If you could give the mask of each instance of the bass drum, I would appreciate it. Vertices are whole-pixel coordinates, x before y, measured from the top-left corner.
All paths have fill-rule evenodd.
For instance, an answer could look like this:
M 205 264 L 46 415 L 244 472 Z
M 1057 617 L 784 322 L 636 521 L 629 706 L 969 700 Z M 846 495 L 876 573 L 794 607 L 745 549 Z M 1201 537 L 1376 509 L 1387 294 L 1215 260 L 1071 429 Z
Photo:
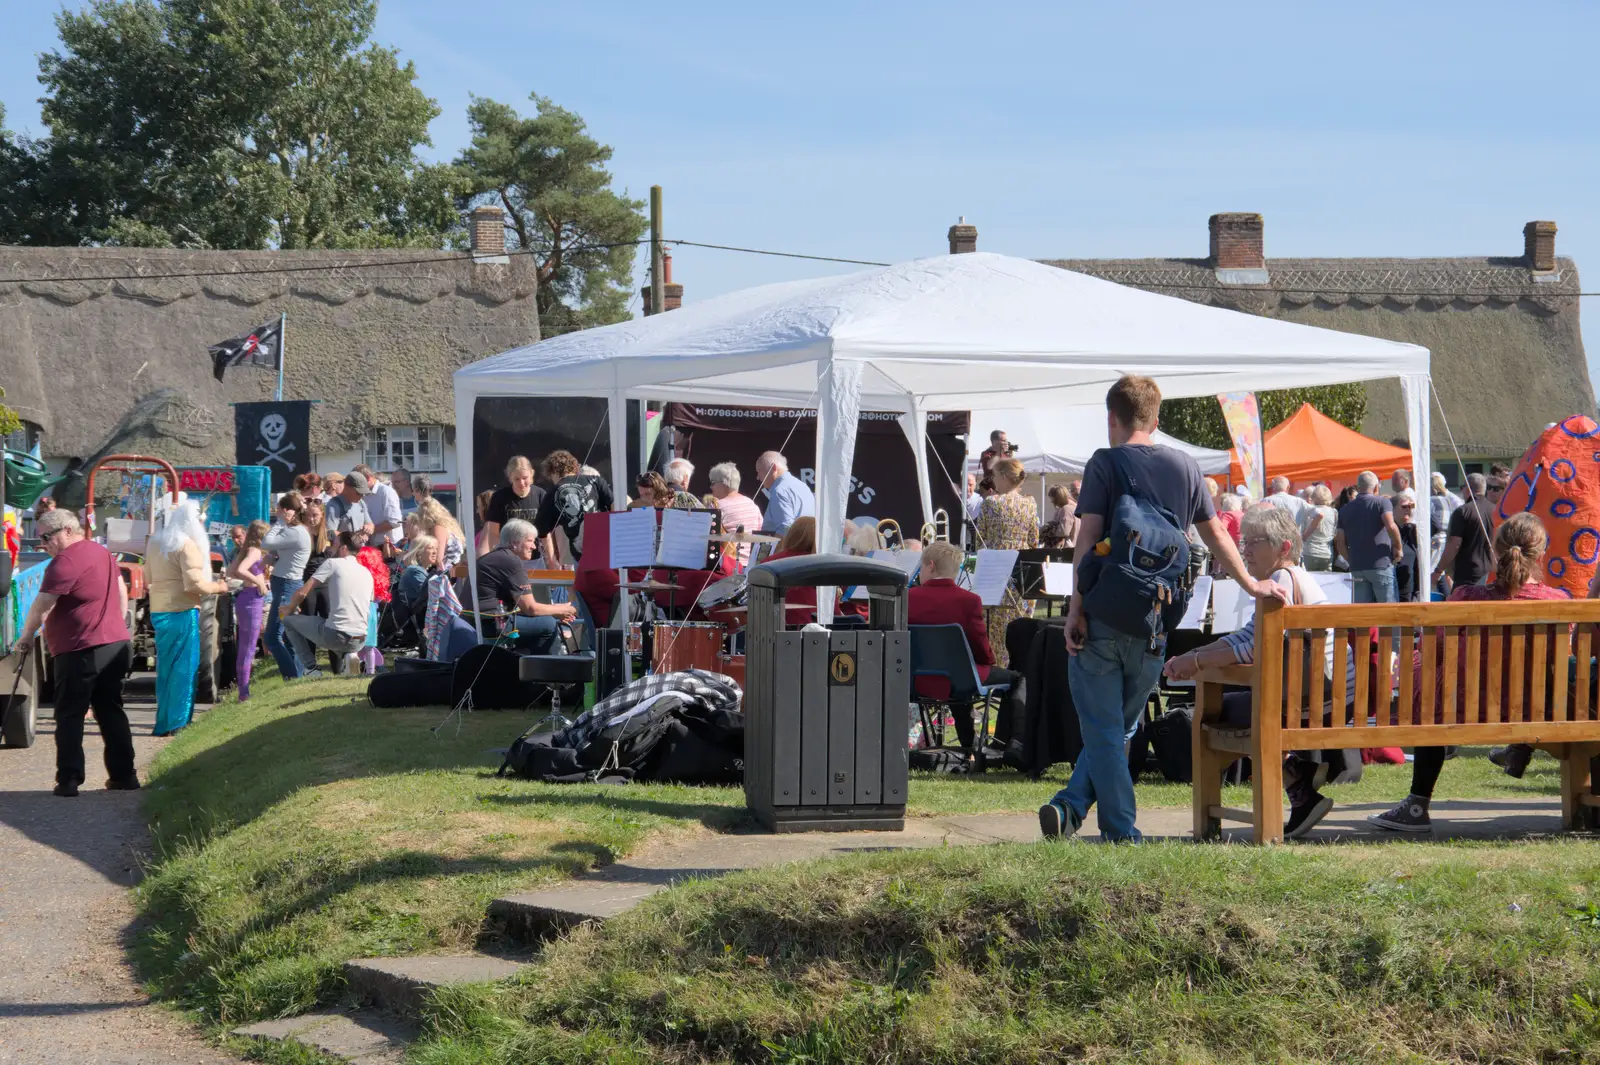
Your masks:
M 725 636 L 724 626 L 712 623 L 656 622 L 653 628 L 653 652 L 652 667 L 654 672 L 663 673 L 694 669 L 718 672 Z

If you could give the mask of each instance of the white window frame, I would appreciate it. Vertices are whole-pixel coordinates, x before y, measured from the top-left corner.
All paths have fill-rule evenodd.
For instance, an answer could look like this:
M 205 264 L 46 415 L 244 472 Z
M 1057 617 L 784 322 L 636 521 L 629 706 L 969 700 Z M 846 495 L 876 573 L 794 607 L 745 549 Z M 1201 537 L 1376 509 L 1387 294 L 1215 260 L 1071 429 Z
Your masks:
M 388 473 L 401 466 L 412 472 L 441 473 L 445 471 L 444 454 L 444 426 L 435 424 L 370 427 L 363 448 L 363 460 L 376 471 Z

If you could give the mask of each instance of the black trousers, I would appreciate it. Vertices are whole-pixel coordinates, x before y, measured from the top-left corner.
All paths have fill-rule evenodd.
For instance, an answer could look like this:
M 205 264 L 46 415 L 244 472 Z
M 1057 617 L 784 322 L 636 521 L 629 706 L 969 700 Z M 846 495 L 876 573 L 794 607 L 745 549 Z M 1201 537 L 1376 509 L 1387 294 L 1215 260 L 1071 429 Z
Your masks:
M 57 759 L 57 784 L 83 784 L 86 778 L 83 738 L 85 715 L 92 709 L 104 743 L 104 762 L 110 779 L 121 781 L 135 778 L 133 745 L 130 727 L 123 705 L 122 686 L 131 665 L 130 644 L 125 641 L 65 653 L 54 658 L 56 703 L 54 712 Z
M 1019 691 L 1021 676 L 1019 672 L 991 666 L 985 684 L 992 685 L 1007 683 L 1011 685 L 1010 691 L 999 694 L 997 701 L 995 735 L 996 741 L 1003 745 L 1013 739 L 1022 722 L 1022 712 L 1020 708 Z M 969 750 L 973 749 L 976 738 L 971 705 L 952 705 L 951 709 L 961 746 Z

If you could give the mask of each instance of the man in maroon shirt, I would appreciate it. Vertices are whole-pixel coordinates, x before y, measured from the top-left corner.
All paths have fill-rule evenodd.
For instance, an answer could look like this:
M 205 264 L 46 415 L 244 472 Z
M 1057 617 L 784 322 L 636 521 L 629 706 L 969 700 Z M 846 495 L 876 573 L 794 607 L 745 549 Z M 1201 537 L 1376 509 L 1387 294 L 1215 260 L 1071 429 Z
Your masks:
M 961 567 L 964 557 L 961 549 L 945 541 L 934 541 L 923 549 L 919 583 L 908 592 L 908 620 L 910 625 L 960 624 L 963 628 L 980 680 L 987 684 L 1011 683 L 1011 692 L 1003 696 L 996 719 L 996 740 L 1004 746 L 1014 737 L 1020 722 L 1015 700 L 1020 674 L 994 666 L 981 599 L 977 594 L 959 587 L 954 580 Z M 958 737 L 968 751 L 976 751 L 971 706 L 952 706 Z M 916 693 L 928 699 L 941 699 L 949 695 L 949 683 L 942 677 L 922 677 L 915 680 Z
M 57 754 L 57 781 L 53 794 L 75 798 L 86 774 L 83 741 L 84 717 L 91 707 L 103 738 L 108 790 L 138 789 L 131 732 L 122 701 L 122 685 L 131 663 L 129 636 L 124 620 L 128 596 L 113 556 L 103 547 L 85 539 L 75 514 L 60 508 L 38 518 L 37 532 L 51 559 L 20 636 L 21 644 L 29 644 L 42 625 L 47 648 L 53 657 L 56 680 L 54 719 Z

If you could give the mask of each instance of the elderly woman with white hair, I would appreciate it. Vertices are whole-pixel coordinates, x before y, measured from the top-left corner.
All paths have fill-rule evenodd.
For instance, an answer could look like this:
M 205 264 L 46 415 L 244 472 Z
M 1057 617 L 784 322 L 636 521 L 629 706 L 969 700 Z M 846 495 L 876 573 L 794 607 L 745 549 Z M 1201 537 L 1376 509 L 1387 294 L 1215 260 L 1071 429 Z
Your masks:
M 1271 580 L 1288 591 L 1293 605 L 1314 605 L 1329 602 L 1318 582 L 1299 564 L 1302 546 L 1299 528 L 1286 510 L 1263 505 L 1244 512 L 1241 525 L 1242 556 L 1250 576 L 1259 581 Z M 1315 782 L 1316 763 L 1298 751 L 1285 758 L 1283 777 L 1292 808 L 1285 826 L 1285 838 L 1304 837 L 1332 808 L 1332 800 L 1320 794 Z M 1255 632 L 1253 615 L 1244 627 L 1194 651 L 1173 657 L 1163 670 L 1169 680 L 1189 680 L 1206 667 L 1254 663 Z M 1247 728 L 1251 722 L 1251 692 L 1225 694 L 1222 709 L 1224 723 Z M 1324 689 L 1331 692 L 1335 650 L 1333 638 L 1325 640 L 1324 675 L 1329 682 Z M 1346 700 L 1353 700 L 1356 688 L 1354 658 L 1346 651 Z
M 737 465 L 732 462 L 723 462 L 713 466 L 707 473 L 715 508 L 721 513 L 723 531 L 754 533 L 761 528 L 764 516 L 754 500 L 740 492 L 742 478 Z M 751 550 L 751 544 L 727 544 L 725 549 L 736 550 L 739 567 L 748 566 Z
M 144 565 L 150 613 L 156 641 L 157 675 L 157 711 L 154 734 L 158 736 L 170 735 L 190 723 L 194 702 L 194 684 L 200 661 L 199 608 L 204 597 L 226 592 L 226 583 L 212 578 L 209 554 L 209 541 L 198 504 L 180 493 L 176 504 L 167 496 L 158 501 L 155 518 L 155 531 L 148 544 Z
M 1430 557 L 1435 560 L 1441 558 L 1448 536 L 1447 532 L 1450 517 L 1464 502 L 1462 498 L 1449 490 L 1444 475 L 1436 471 L 1431 474 L 1430 483 L 1431 487 L 1430 504 L 1431 528 L 1436 531 L 1431 536 L 1431 548 Z

